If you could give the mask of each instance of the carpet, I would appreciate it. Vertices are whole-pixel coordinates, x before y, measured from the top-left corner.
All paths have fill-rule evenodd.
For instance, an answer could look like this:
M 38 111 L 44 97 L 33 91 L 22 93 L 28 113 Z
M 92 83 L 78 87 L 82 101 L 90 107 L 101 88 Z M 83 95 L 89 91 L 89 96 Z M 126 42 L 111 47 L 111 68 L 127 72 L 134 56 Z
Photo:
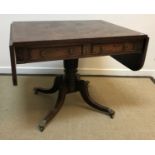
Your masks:
M 121 140 L 125 139 L 129 140 L 142 139 L 155 139 L 155 84 L 148 78 L 135 78 L 113 77 L 103 77 L 85 76 L 81 78 L 90 81 L 89 90 L 91 95 L 98 103 L 103 104 L 113 109 L 116 113 L 114 119 L 113 119 L 93 109 L 86 104 L 84 102 L 79 93 L 75 93 L 67 95 L 64 106 L 54 119 L 50 123 L 44 131 L 45 132 L 40 132 L 37 127 L 37 126 L 40 121 L 47 113 L 56 101 L 57 93 L 50 95 L 46 95 L 40 94 L 36 96 L 33 92 L 33 88 L 37 86 L 48 87 L 53 83 L 54 76 L 18 76 L 18 86 L 13 86 L 11 76 L 0 75 L 0 139 L 18 140 L 21 139 L 32 139 L 39 140 L 43 139 L 56 140 L 83 140 L 91 139 L 95 140 L 99 139 L 104 140 Z

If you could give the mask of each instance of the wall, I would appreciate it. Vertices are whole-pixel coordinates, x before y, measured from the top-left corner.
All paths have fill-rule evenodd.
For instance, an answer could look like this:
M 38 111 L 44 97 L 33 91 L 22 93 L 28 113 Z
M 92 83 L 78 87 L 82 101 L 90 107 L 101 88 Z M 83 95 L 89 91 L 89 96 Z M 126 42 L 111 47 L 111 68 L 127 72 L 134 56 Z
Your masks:
M 95 19 L 104 20 L 135 30 L 145 33 L 149 35 L 150 39 L 146 61 L 144 66 L 142 70 L 137 72 L 131 71 L 111 58 L 110 57 L 106 57 L 88 58 L 80 59 L 80 63 L 79 67 L 80 73 L 84 74 L 111 75 L 138 75 L 153 76 L 155 79 L 155 43 L 154 45 L 155 39 L 155 15 L 116 15 L 110 15 L 106 14 L 102 15 L 56 15 L 24 15 L 20 15 L 12 14 L 10 15 L 0 15 L 0 69 L 0 73 L 11 73 L 10 66 L 10 58 L 8 44 L 9 46 L 9 40 L 10 26 L 11 22 L 16 21 L 30 21 L 34 20 L 35 21 L 40 20 L 38 21 L 47 20 L 86 20 Z M 30 73 L 39 74 L 43 73 L 45 74 L 49 73 L 53 74 L 57 73 L 62 72 L 62 61 L 55 61 L 51 62 L 35 63 L 20 65 L 18 65 L 18 73 Z

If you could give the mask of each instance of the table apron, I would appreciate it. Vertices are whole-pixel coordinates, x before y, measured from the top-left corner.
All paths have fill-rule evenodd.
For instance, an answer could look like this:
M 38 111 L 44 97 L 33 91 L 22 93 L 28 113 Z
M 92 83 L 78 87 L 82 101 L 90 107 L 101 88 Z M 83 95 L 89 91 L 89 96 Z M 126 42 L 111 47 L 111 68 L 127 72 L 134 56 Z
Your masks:
M 141 40 L 137 40 L 139 41 L 134 41 L 110 43 L 103 43 L 87 44 L 81 45 L 69 46 L 43 47 L 16 47 L 15 50 L 16 56 L 16 60 L 18 64 L 32 62 L 46 61 L 55 60 L 59 60 L 70 59 L 88 57 L 100 56 L 111 55 L 118 55 L 122 53 L 124 54 L 133 53 L 138 53 L 142 52 L 143 48 L 143 41 Z

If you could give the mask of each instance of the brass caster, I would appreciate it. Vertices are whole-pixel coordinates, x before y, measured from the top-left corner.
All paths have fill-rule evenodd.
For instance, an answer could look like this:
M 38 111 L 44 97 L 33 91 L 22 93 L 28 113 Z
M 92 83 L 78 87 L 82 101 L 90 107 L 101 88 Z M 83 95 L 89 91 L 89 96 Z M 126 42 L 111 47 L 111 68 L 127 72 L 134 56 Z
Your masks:
M 40 128 L 38 129 L 42 132 L 43 132 L 47 123 L 47 122 L 48 121 L 45 120 L 41 121 L 41 122 L 38 127 Z
M 112 109 L 110 113 L 111 114 L 109 114 L 112 120 L 114 117 L 115 113 Z
M 34 88 L 33 90 L 35 95 L 36 94 L 37 95 L 39 93 L 37 89 L 38 88 Z

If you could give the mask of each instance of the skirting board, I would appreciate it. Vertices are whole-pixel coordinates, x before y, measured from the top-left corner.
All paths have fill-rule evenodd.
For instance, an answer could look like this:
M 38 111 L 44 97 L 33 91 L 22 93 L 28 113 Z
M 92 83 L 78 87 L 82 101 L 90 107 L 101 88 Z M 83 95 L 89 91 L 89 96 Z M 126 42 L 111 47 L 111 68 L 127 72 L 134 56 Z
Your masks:
M 102 75 L 119 76 L 150 76 L 154 78 L 155 80 L 155 70 L 143 69 L 139 71 L 132 71 L 128 69 L 107 69 L 89 68 L 79 68 L 78 71 L 81 75 Z M 17 67 L 17 73 L 20 74 L 62 74 L 64 72 L 63 69 L 64 68 L 58 68 L 40 67 Z M 9 67 L 0 67 L 0 74 L 10 74 L 11 72 L 11 68 Z

